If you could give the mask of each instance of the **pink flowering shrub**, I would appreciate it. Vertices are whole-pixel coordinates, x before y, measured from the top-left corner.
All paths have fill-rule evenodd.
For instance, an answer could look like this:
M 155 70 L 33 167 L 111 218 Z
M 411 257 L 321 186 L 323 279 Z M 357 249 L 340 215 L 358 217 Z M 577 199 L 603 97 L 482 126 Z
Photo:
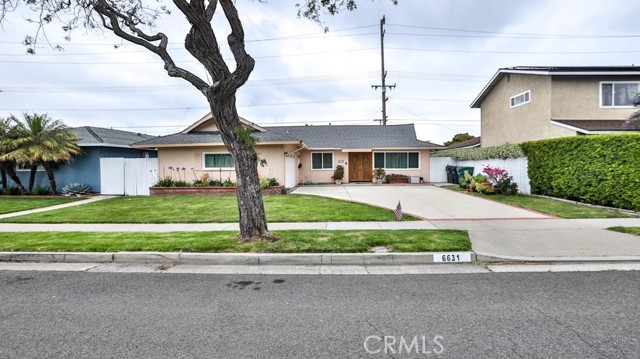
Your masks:
M 513 194 L 517 193 L 517 184 L 513 181 L 513 177 L 509 175 L 508 171 L 497 167 L 486 166 L 483 170 L 487 177 L 487 181 L 493 184 L 494 188 L 499 192 L 503 194 Z

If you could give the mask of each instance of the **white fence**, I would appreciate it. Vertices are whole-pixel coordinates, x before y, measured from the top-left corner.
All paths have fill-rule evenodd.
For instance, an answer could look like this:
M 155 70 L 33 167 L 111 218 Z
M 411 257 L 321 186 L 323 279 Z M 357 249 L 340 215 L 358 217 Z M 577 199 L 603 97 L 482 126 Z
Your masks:
M 507 170 L 514 180 L 518 185 L 520 193 L 531 194 L 530 180 L 527 172 L 528 166 L 528 162 L 527 158 L 508 159 L 493 159 L 470 161 L 457 161 L 450 157 L 430 157 L 430 182 L 447 182 L 445 166 L 449 165 L 474 167 L 474 174 L 481 172 L 488 165 Z
M 157 158 L 100 158 L 100 179 L 101 193 L 107 195 L 129 195 L 131 196 L 140 195 L 149 196 L 149 187 L 157 182 L 157 171 L 158 163 Z

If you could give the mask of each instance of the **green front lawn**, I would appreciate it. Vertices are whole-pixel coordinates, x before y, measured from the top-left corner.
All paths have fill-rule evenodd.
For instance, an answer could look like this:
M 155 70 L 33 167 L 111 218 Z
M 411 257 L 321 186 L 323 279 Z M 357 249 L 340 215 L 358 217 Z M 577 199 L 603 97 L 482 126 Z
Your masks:
M 609 230 L 624 233 L 636 235 L 636 236 L 640 236 L 640 227 L 623 227 L 617 226 L 619 227 L 611 227 L 607 229 Z
M 257 242 L 240 244 L 237 239 L 237 232 L 177 232 L 167 233 L 145 232 L 22 232 L 0 233 L 0 251 L 42 251 L 65 252 L 110 252 L 123 251 L 200 252 L 248 252 L 281 253 L 351 253 L 368 252 L 372 247 L 385 246 L 391 251 L 398 252 L 465 251 L 469 251 L 471 247 L 467 232 L 456 230 L 360 230 L 338 231 L 301 230 L 297 231 L 273 231 L 279 240 L 271 242 Z
M 590 218 L 626 218 L 630 217 L 629 215 L 613 210 L 592 207 L 580 204 L 572 203 L 535 196 L 519 194 L 514 196 L 508 196 L 496 194 L 490 195 L 486 195 L 475 192 L 470 193 L 466 192 L 458 186 L 453 185 L 445 187 L 449 189 L 467 193 L 476 196 L 539 212 L 567 219 Z
M 239 222 L 236 196 L 158 196 L 156 197 L 117 197 L 74 207 L 6 219 L 2 222 L 27 223 L 235 223 Z M 276 195 L 272 196 L 264 196 L 265 209 L 268 222 L 314 222 L 337 221 L 395 221 L 395 216 L 391 210 L 334 199 L 315 196 L 295 195 Z M 406 215 L 402 220 L 418 220 Z
M 10 197 L 0 196 L 0 214 L 10 213 L 56 205 L 75 201 L 79 198 L 58 197 L 54 198 L 28 197 L 30 196 Z

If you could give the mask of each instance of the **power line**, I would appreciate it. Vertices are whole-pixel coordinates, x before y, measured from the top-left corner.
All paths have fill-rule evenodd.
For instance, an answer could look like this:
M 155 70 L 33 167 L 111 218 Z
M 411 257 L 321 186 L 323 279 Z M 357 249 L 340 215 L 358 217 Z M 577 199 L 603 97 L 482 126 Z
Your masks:
M 506 35 L 535 38 L 568 38 L 572 39 L 581 38 L 633 38 L 640 37 L 640 35 L 616 34 L 612 34 L 608 35 L 604 34 L 600 34 L 596 35 L 592 34 L 556 34 L 534 33 L 510 32 L 494 31 L 471 29 L 450 28 L 434 27 L 410 25 L 390 24 L 388 26 L 394 27 L 411 28 L 430 30 L 455 32 L 474 33 L 478 33 L 500 35 Z

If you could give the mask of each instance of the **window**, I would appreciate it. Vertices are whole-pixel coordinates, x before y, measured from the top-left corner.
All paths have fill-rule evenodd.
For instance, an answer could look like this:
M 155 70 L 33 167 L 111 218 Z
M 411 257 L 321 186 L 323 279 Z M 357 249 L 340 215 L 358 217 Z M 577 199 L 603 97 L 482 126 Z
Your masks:
M 230 169 L 234 168 L 234 162 L 231 155 L 228 153 L 203 153 L 203 169 L 211 169 L 228 168 Z
M 511 97 L 510 100 L 510 106 L 511 108 L 515 107 L 529 103 L 531 98 L 530 91 L 531 90 L 524 92 Z
M 374 155 L 374 168 L 397 169 L 419 169 L 419 152 L 375 152 Z
M 333 169 L 333 152 L 317 152 L 311 154 L 312 158 L 312 169 L 315 170 L 329 169 Z
M 639 93 L 639 82 L 600 82 L 601 103 L 601 107 L 633 107 L 632 99 Z

